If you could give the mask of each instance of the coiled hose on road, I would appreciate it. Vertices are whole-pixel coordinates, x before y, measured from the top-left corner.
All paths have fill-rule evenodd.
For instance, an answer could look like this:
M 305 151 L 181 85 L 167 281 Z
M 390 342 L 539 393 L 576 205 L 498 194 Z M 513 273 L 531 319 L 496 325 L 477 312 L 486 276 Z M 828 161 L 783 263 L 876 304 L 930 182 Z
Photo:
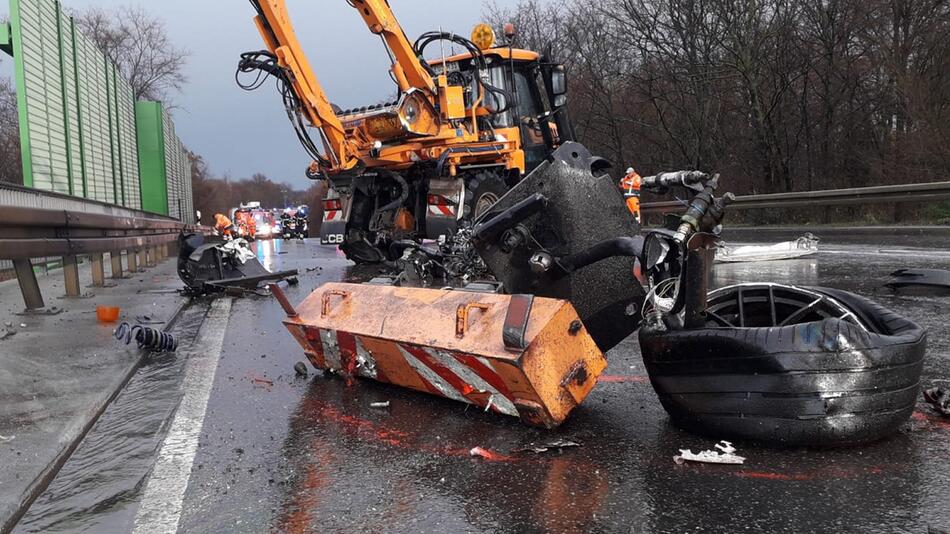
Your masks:
M 168 352 L 176 352 L 178 343 L 172 334 L 142 325 L 131 325 L 126 322 L 122 322 L 114 332 L 114 335 L 117 340 L 122 341 L 127 345 L 131 344 L 132 340 L 135 340 L 139 348 L 159 353 Z

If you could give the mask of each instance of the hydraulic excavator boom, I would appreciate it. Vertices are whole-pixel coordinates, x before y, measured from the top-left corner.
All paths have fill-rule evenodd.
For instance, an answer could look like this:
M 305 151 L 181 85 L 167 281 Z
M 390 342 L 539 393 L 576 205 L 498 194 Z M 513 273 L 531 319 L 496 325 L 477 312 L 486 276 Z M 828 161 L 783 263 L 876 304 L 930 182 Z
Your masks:
M 250 0 L 257 11 L 255 23 L 270 51 L 278 59 L 278 66 L 289 71 L 291 86 L 302 111 L 312 126 L 321 131 L 328 167 L 333 170 L 350 170 L 359 163 L 346 131 L 316 76 L 297 37 L 284 0 Z M 381 36 L 388 50 L 392 63 L 391 71 L 402 93 L 415 89 L 421 90 L 431 97 L 435 94 L 435 83 L 416 55 L 412 45 L 396 18 L 386 0 L 350 0 L 349 2 L 361 15 L 371 32 Z

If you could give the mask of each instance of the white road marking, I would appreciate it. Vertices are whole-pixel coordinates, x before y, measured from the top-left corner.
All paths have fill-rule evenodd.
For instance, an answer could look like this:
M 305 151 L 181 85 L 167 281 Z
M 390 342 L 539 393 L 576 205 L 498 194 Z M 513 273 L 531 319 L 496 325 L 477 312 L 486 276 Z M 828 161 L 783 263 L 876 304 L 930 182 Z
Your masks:
M 184 393 L 145 489 L 143 498 L 135 519 L 134 534 L 172 534 L 177 532 L 182 510 L 185 493 L 188 485 L 208 402 L 223 344 L 233 299 L 225 298 L 214 302 L 201 328 L 200 337 L 191 350 L 179 355 L 188 359 L 182 387 Z

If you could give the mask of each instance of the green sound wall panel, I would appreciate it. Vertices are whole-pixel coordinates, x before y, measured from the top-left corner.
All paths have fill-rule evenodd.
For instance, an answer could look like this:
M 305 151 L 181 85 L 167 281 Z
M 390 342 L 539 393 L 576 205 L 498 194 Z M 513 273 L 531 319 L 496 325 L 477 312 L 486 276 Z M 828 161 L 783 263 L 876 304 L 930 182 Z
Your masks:
M 72 19 L 63 13 L 62 7 L 57 0 L 11 0 L 11 28 L 20 122 L 24 185 L 131 207 L 140 207 L 136 138 L 134 134 L 135 115 L 132 89 L 92 41 L 78 31 Z

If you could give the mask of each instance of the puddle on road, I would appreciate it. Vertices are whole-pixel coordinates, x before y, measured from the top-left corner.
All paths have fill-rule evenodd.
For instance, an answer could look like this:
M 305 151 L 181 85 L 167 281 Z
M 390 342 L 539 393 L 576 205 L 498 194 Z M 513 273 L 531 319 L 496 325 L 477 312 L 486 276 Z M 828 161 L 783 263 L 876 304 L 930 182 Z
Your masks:
M 64 466 L 50 486 L 36 501 L 14 529 L 14 533 L 64 532 L 73 533 L 127 532 L 131 530 L 143 490 L 156 455 L 182 394 L 179 385 L 182 379 L 185 360 L 174 355 L 157 355 L 151 357 L 134 376 L 124 390 L 109 407 Z M 186 353 L 196 336 L 208 310 L 207 304 L 190 305 L 182 314 L 172 332 L 179 337 L 179 353 Z

